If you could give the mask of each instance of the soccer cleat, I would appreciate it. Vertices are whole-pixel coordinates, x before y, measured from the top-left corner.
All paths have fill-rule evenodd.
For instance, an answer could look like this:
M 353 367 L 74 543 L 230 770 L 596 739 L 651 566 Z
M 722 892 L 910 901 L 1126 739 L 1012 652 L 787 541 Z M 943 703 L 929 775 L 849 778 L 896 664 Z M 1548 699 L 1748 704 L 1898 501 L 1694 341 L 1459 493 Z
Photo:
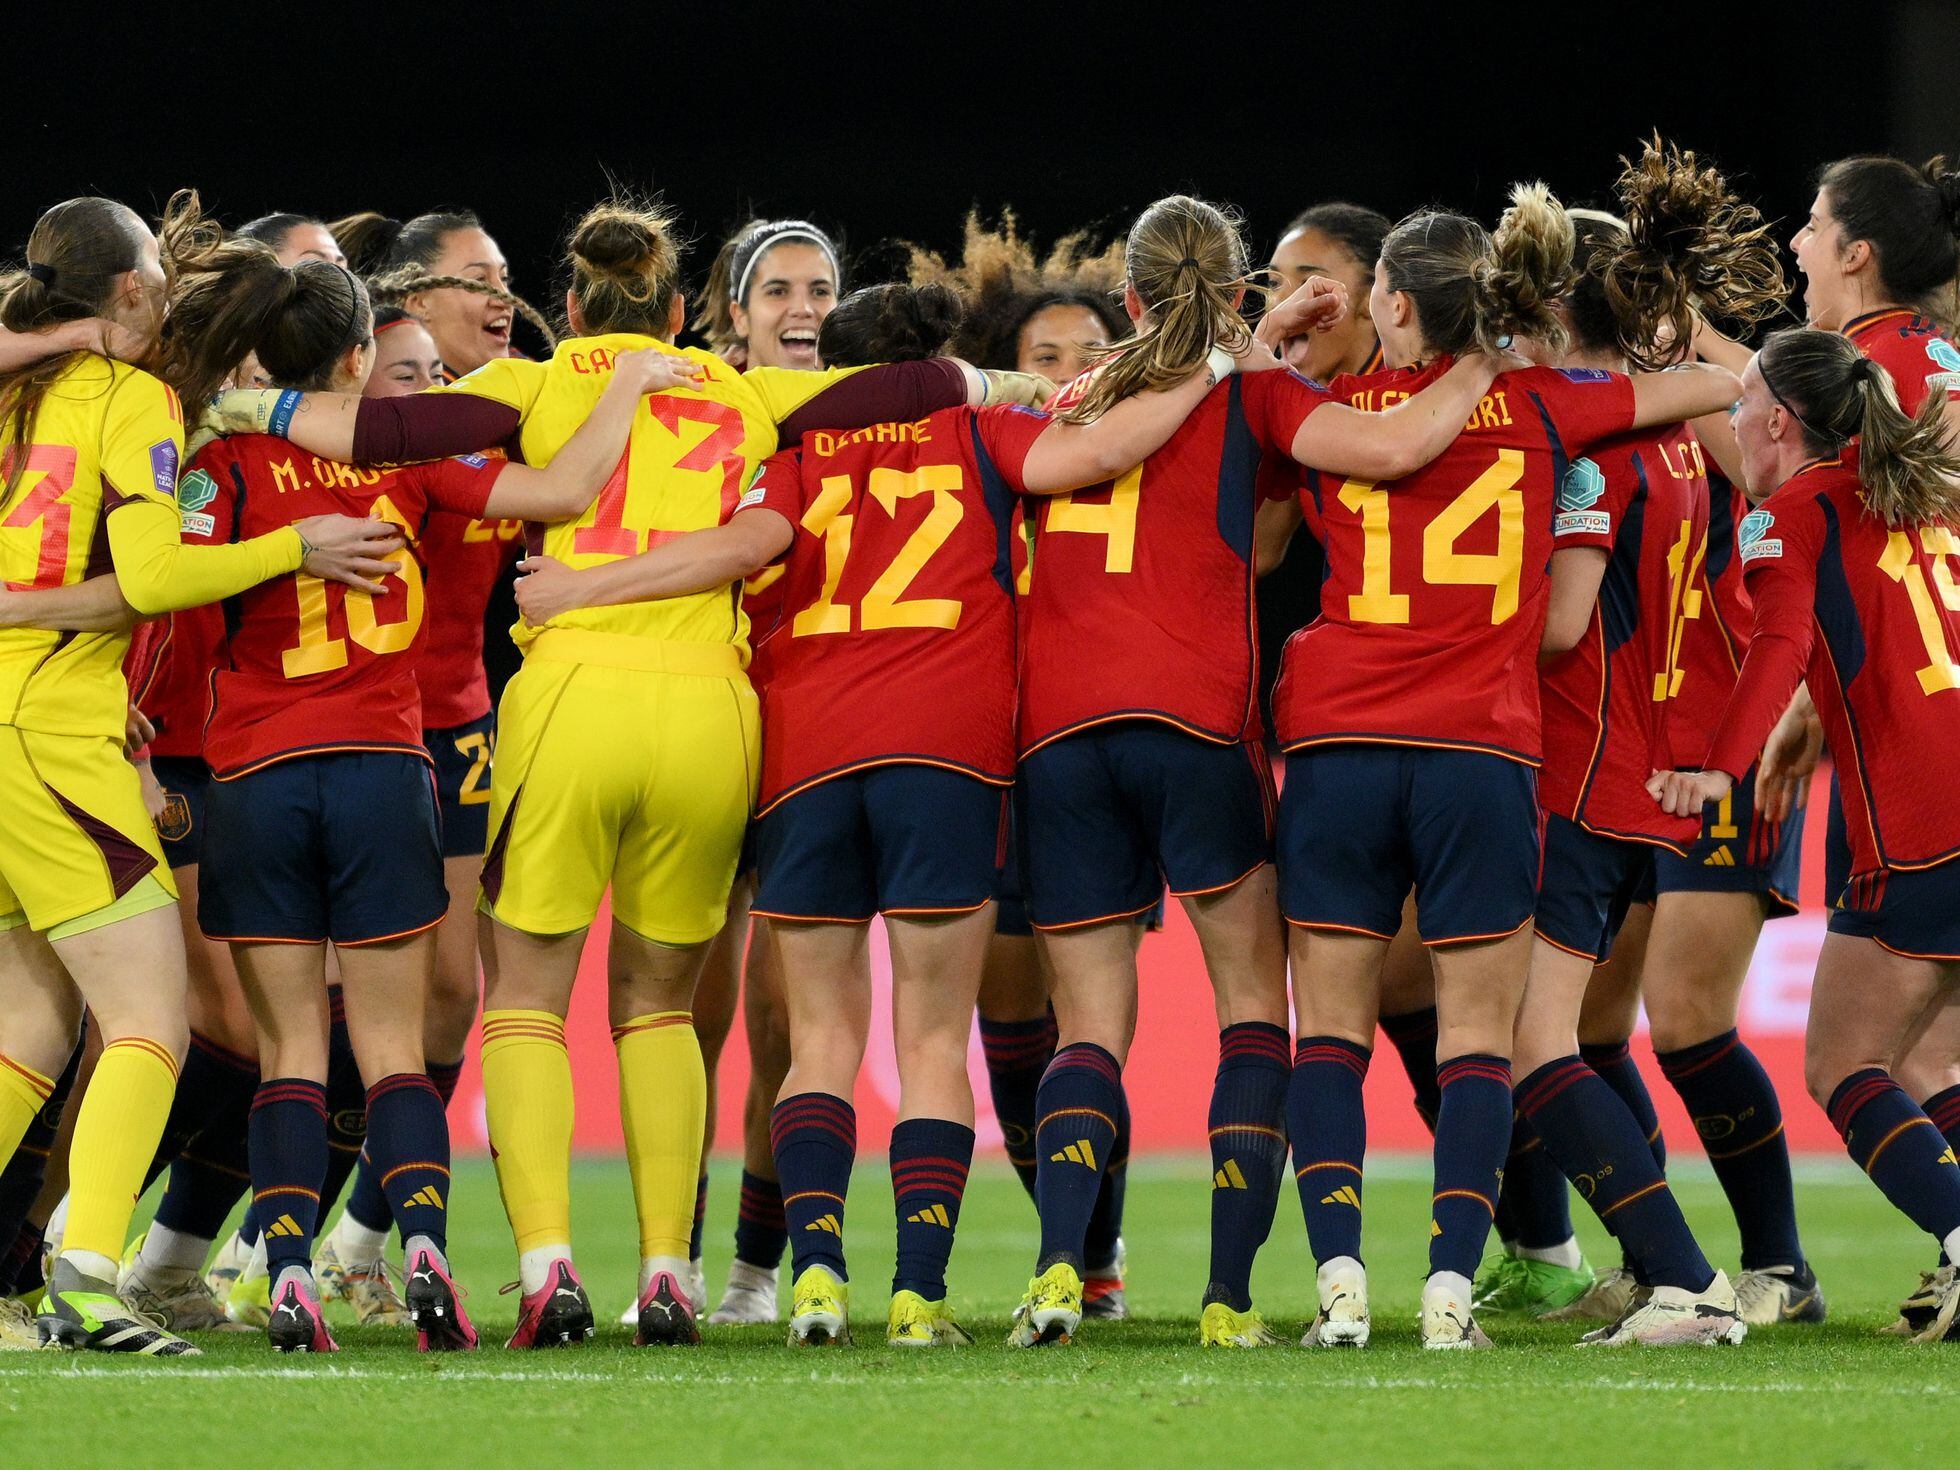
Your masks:
M 383 1256 L 365 1262 L 342 1258 L 331 1233 L 316 1243 L 314 1270 L 316 1285 L 322 1304 L 342 1301 L 353 1307 L 359 1326 L 408 1326 L 410 1318 L 395 1287 L 395 1272 Z
M 1749 1330 L 1738 1314 L 1736 1295 L 1726 1275 L 1718 1270 L 1709 1286 L 1699 1293 L 1673 1287 L 1657 1287 L 1637 1293 L 1619 1319 L 1582 1337 L 1579 1346 L 1604 1346 L 1611 1347 L 1740 1344 Z
M 1826 1320 L 1827 1306 L 1813 1272 L 1806 1265 L 1777 1267 L 1742 1272 L 1734 1283 L 1739 1313 L 1744 1322 L 1753 1326 L 1772 1325 L 1782 1322 L 1819 1323 Z
M 848 1346 L 851 1340 L 848 1325 L 848 1287 L 824 1267 L 810 1266 L 797 1276 L 792 1288 L 792 1308 L 788 1337 L 791 1347 Z
M 544 1286 L 521 1297 L 517 1327 L 505 1346 L 510 1349 L 548 1348 L 585 1343 L 594 1336 L 595 1324 L 589 1299 L 569 1258 L 553 1262 Z M 512 1283 L 503 1291 L 515 1290 L 520 1283 Z
M 146 1316 L 131 1309 L 115 1295 L 109 1282 L 83 1275 L 71 1262 L 57 1257 L 34 1326 L 42 1347 L 165 1356 L 198 1355 L 199 1349 Z
M 248 1324 L 231 1321 L 224 1306 L 217 1301 L 205 1277 L 197 1269 L 170 1271 L 147 1267 L 139 1260 L 127 1259 L 117 1280 L 117 1294 L 137 1312 L 176 1333 L 208 1331 L 237 1333 L 258 1330 Z
M 1925 1325 L 1913 1335 L 1912 1342 L 1923 1344 L 1960 1340 L 1960 1274 L 1951 1264 L 1940 1268 L 1932 1276 L 1933 1310 Z
M 227 1317 L 236 1324 L 252 1328 L 263 1328 L 269 1324 L 272 1310 L 271 1281 L 267 1275 L 242 1275 L 233 1282 L 224 1302 Z
M 232 1288 L 250 1264 L 253 1253 L 252 1249 L 244 1245 L 239 1234 L 235 1231 L 217 1250 L 205 1274 L 205 1278 L 216 1300 L 222 1305 L 227 1305 Z
M 952 1319 L 945 1299 L 929 1302 L 913 1291 L 899 1291 L 891 1300 L 888 1316 L 887 1341 L 892 1346 L 906 1348 L 956 1347 L 971 1345 L 973 1338 Z
M 1460 1350 L 1489 1348 L 1493 1344 L 1476 1322 L 1469 1303 L 1457 1292 L 1437 1284 L 1433 1276 L 1424 1288 L 1420 1313 L 1420 1329 L 1422 1345 L 1426 1350 Z
M 701 1341 L 693 1307 L 681 1282 L 669 1271 L 656 1272 L 640 1296 L 637 1306 L 637 1326 L 634 1338 L 635 1346 L 676 1345 L 694 1345 Z
M 1084 1287 L 1077 1270 L 1065 1261 L 1059 1261 L 1032 1280 L 1022 1301 L 1016 1308 L 1007 1341 L 1009 1346 L 1028 1347 L 1069 1344 L 1084 1315 Z
M 36 1349 L 41 1345 L 33 1312 L 24 1301 L 12 1297 L 0 1296 L 0 1351 Z
M 333 1353 L 339 1351 L 339 1346 L 328 1329 L 309 1268 L 290 1267 L 282 1272 L 271 1293 L 273 1303 L 266 1332 L 273 1349 L 282 1353 Z
M 1083 1317 L 1102 1320 L 1122 1320 L 1128 1316 L 1124 1284 L 1127 1251 L 1120 1235 L 1116 1242 L 1115 1252 L 1109 1261 L 1087 1268 L 1083 1280 Z
M 1476 1311 L 1493 1314 L 1515 1313 L 1540 1318 L 1571 1305 L 1589 1290 L 1595 1281 L 1592 1267 L 1582 1259 L 1578 1268 L 1568 1268 L 1549 1262 L 1505 1254 L 1489 1259 L 1477 1274 L 1473 1292 L 1473 1306 Z
M 1203 1310 L 1200 1323 L 1200 1342 L 1203 1347 L 1259 1348 L 1277 1346 L 1280 1340 L 1256 1310 L 1236 1311 L 1223 1301 L 1207 1304 Z
M 417 1331 L 418 1352 L 475 1350 L 480 1340 L 462 1305 L 462 1294 L 448 1273 L 446 1263 L 430 1249 L 417 1249 L 408 1270 L 404 1292 L 406 1315 Z
M 1617 1323 L 1634 1304 L 1639 1288 L 1631 1271 L 1623 1267 L 1616 1267 L 1597 1274 L 1590 1288 L 1565 1306 L 1542 1314 L 1542 1321 L 1597 1320 Z
M 754 1265 L 737 1258 L 732 1262 L 721 1303 L 707 1318 L 708 1326 L 740 1326 L 772 1323 L 778 1320 L 778 1280 L 776 1271 Z
M 1940 1272 L 1949 1268 L 1942 1267 L 1934 1271 L 1920 1273 L 1919 1286 L 1899 1304 L 1899 1319 L 1881 1331 L 1891 1335 L 1911 1337 L 1923 1331 L 1930 1322 L 1938 1307 Z
M 1300 1342 L 1303 1347 L 1365 1347 L 1371 1332 L 1365 1268 L 1351 1258 L 1341 1258 L 1320 1268 L 1317 1274 L 1319 1311 Z

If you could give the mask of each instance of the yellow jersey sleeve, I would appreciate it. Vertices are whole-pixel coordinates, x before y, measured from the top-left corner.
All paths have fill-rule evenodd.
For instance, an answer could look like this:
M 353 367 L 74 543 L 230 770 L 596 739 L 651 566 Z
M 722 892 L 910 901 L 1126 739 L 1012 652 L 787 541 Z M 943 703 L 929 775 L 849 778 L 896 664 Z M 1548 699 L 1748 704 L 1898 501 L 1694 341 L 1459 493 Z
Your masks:
M 432 393 L 465 393 L 495 401 L 528 416 L 544 388 L 550 364 L 521 358 L 506 358 L 489 361 L 456 381 L 425 390 Z
M 99 464 L 105 508 L 141 498 L 175 508 L 176 481 L 184 446 L 182 410 L 173 390 L 146 372 L 123 372 L 116 374 L 104 405 Z
M 280 574 L 298 570 L 304 557 L 300 532 L 290 526 L 237 544 L 185 546 L 181 540 L 181 522 L 176 505 L 136 496 L 108 507 L 108 540 L 112 564 L 125 601 L 140 614 L 153 616 L 223 600 Z
M 774 367 L 758 367 L 743 374 L 741 380 L 756 395 L 772 422 L 780 424 L 806 403 L 845 378 L 866 370 L 861 366 L 813 371 Z

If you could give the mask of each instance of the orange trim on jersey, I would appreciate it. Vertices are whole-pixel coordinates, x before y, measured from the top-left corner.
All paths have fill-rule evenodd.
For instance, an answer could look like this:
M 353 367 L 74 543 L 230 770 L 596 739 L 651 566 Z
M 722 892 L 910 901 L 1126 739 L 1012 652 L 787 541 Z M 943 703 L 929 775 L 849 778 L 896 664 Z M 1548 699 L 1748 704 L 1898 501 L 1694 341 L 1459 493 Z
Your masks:
M 985 784 L 1001 787 L 1011 787 L 1014 783 L 1013 774 L 995 775 L 951 760 L 914 755 L 896 754 L 873 757 L 812 776 L 774 796 L 754 813 L 758 820 L 792 797 L 834 779 L 887 765 L 913 765 L 945 770 L 968 776 Z
M 1647 845 L 1663 849 L 1683 858 L 1688 857 L 1688 846 L 1646 834 L 1619 831 L 1593 825 L 1581 819 L 1574 818 L 1574 823 L 1588 833 L 1608 840 Z
M 1148 912 L 1156 906 L 1157 899 L 1129 910 L 1085 919 L 1060 923 L 1042 924 L 1030 920 L 1030 927 L 1041 932 L 1060 932 L 1113 922 L 1132 920 Z
M 1348 933 L 1374 938 L 1386 942 L 1393 941 L 1394 934 L 1371 930 L 1364 927 L 1328 922 L 1294 919 L 1289 916 L 1286 921 L 1289 925 L 1300 928 Z
M 1879 309 L 1856 318 L 1846 324 L 1840 331 L 1848 339 L 1854 339 L 1885 321 L 1901 316 L 1917 319 L 1924 314 L 1907 307 L 1893 307 Z
M 1238 885 L 1257 872 L 1260 868 L 1272 865 L 1273 859 L 1264 857 L 1260 862 L 1236 877 L 1223 884 L 1192 890 L 1179 890 L 1167 888 L 1167 893 L 1172 897 L 1181 898 L 1204 896 L 1225 891 Z
M 1093 717 L 1050 733 L 1020 751 L 1022 759 L 1059 740 L 1105 724 L 1127 721 L 1152 721 L 1169 725 L 1208 743 L 1224 746 L 1245 744 L 1248 737 L 1242 734 L 1227 736 L 1199 728 L 1161 711 L 1147 710 L 1128 710 Z
M 1597 966 L 1601 961 L 1595 952 L 1578 949 L 1560 942 L 1541 931 L 1534 936 L 1556 949 Z
M 1502 940 L 1520 932 L 1532 924 L 1533 918 L 1529 916 L 1509 930 L 1489 933 L 1421 940 L 1424 945 L 1431 948 L 1448 947 L 1471 943 Z M 1596 957 L 1588 954 L 1587 958 L 1596 961 Z
M 1290 754 L 1325 745 L 1344 744 L 1382 745 L 1395 747 L 1444 749 L 1489 754 L 1535 769 L 1543 765 L 1543 757 L 1530 757 L 1499 747 L 1468 742 L 1460 742 L 1426 738 L 1353 733 L 1341 733 L 1310 737 L 1282 746 L 1283 753 Z
M 258 760 L 249 765 L 221 773 L 213 768 L 212 779 L 223 782 L 233 781 L 279 763 L 314 756 L 335 753 L 400 753 L 418 756 L 433 768 L 433 760 L 423 746 L 402 744 L 336 743 L 290 749 Z

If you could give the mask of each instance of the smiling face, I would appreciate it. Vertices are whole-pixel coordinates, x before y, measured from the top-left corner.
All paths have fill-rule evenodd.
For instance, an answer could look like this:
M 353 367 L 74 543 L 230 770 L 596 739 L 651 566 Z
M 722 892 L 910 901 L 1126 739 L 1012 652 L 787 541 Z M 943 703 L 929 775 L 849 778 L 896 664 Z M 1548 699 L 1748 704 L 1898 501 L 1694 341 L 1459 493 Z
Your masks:
M 1094 310 L 1080 304 L 1060 302 L 1039 309 L 1022 325 L 1017 338 L 1017 371 L 1044 376 L 1060 388 L 1085 371 L 1107 344 L 1108 330 Z
M 374 365 L 363 390 L 365 397 L 392 397 L 417 392 L 442 381 L 442 362 L 429 332 L 419 323 L 411 319 L 398 321 L 382 328 L 376 333 Z
M 836 303 L 838 283 L 827 253 L 807 241 L 790 240 L 768 248 L 751 268 L 746 301 L 731 303 L 730 316 L 737 335 L 746 342 L 748 367 L 771 366 L 814 371 L 821 366 L 817 350 L 817 330 Z
M 460 377 L 491 360 L 509 356 L 514 307 L 491 296 L 455 288 L 440 288 L 410 295 L 403 305 L 424 323 L 446 367 Z M 430 275 L 450 275 L 481 282 L 503 292 L 510 289 L 508 265 L 496 242 L 482 229 L 473 227 L 451 231 L 443 237 L 441 253 L 426 267 Z
M 1309 378 L 1324 381 L 1344 371 L 1359 371 L 1371 357 L 1377 341 L 1370 308 L 1372 275 L 1345 245 L 1318 229 L 1303 229 L 1286 235 L 1274 252 L 1268 267 L 1281 278 L 1276 299 L 1282 299 L 1313 274 L 1334 278 L 1348 287 L 1350 303 L 1362 303 L 1331 331 L 1311 334 L 1305 357 L 1291 364 Z
M 281 264 L 290 268 L 304 260 L 315 259 L 346 267 L 346 257 L 325 225 L 311 222 L 303 222 L 290 226 L 274 253 Z

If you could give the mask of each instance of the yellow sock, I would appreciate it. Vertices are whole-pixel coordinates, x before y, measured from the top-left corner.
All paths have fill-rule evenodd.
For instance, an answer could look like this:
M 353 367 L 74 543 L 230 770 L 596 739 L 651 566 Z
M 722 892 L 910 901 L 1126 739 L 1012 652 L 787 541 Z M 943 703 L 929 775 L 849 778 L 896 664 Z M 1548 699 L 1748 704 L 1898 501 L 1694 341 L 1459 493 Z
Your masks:
M 633 1018 L 612 1030 L 619 1063 L 621 1109 L 640 1231 L 641 1257 L 664 1256 L 687 1260 L 699 1172 L 706 1105 L 705 1072 L 690 1011 L 653 1012 Z
M 38 1071 L 4 1054 L 0 1054 L 0 1167 L 10 1160 L 26 1131 L 53 1091 L 54 1083 Z
M 62 1253 L 89 1252 L 116 1262 L 123 1252 L 130 1217 L 163 1131 L 177 1085 L 178 1061 L 163 1043 L 131 1035 L 107 1042 L 83 1097 L 71 1144 L 70 1206 Z
M 497 1009 L 484 1012 L 482 1065 L 487 1121 L 501 1194 L 520 1254 L 546 1245 L 570 1245 L 570 1155 L 574 1118 L 573 1086 L 562 1018 L 546 1011 Z

